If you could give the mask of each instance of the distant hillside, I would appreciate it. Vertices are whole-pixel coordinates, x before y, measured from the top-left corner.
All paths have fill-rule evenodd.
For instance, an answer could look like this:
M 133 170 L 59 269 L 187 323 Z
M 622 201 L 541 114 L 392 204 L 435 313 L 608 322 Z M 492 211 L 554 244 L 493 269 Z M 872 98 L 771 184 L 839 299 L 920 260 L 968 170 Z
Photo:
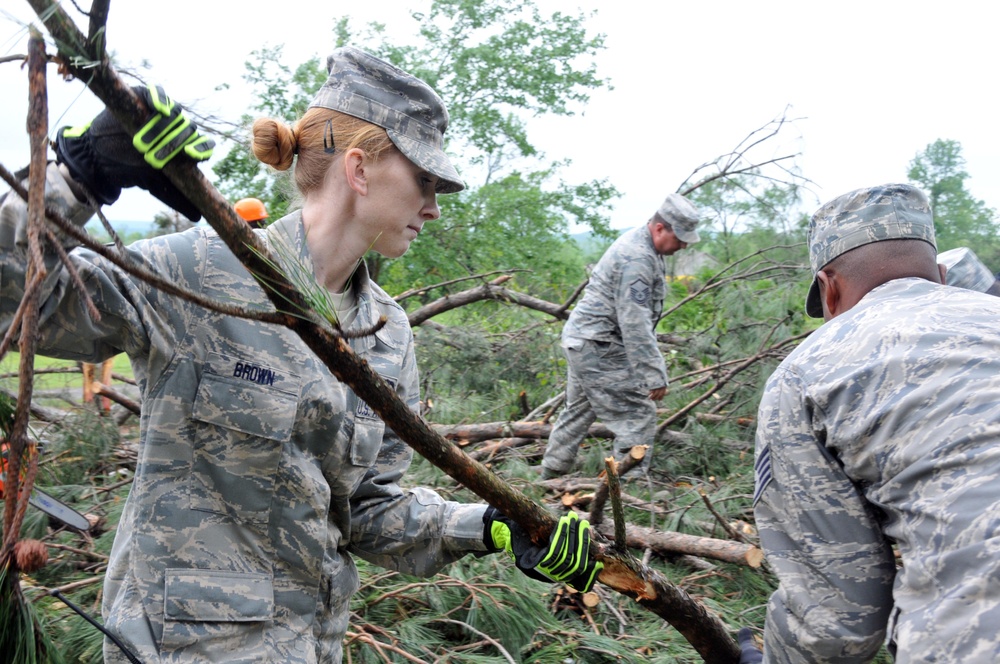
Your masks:
M 119 235 L 124 236 L 131 235 L 137 233 L 142 235 L 146 235 L 152 232 L 155 227 L 155 223 L 151 221 L 128 221 L 110 220 L 111 225 Z M 90 234 L 104 235 L 104 227 L 98 218 L 95 217 L 86 224 L 85 228 Z
M 602 238 L 597 237 L 590 231 L 586 232 L 571 234 L 570 238 L 574 240 L 580 248 L 582 252 L 586 255 L 593 253 L 602 253 L 610 244 L 610 242 Z M 619 230 L 618 232 L 619 236 L 623 231 Z

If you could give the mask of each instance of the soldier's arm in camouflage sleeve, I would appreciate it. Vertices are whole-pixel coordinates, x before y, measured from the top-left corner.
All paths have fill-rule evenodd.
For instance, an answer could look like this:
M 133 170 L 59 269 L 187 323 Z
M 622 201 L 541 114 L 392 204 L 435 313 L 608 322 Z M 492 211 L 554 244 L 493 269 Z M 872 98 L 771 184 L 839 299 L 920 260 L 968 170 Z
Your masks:
M 892 586 L 895 569 L 890 545 L 883 536 L 864 499 L 819 438 L 823 416 L 809 400 L 799 376 L 780 367 L 769 381 L 759 409 L 755 461 L 756 476 L 755 517 L 761 544 L 781 584 L 768 603 L 764 640 L 766 662 L 857 663 L 871 660 L 883 640 L 892 603 Z
M 428 576 L 472 551 L 487 551 L 483 539 L 485 504 L 463 504 L 442 499 L 436 492 L 425 488 L 403 489 L 399 484 L 413 457 L 413 450 L 386 426 L 377 460 L 351 498 L 352 520 L 350 551 L 374 564 L 416 575 Z M 397 395 L 415 411 L 418 403 L 418 381 L 413 342 L 411 336 L 397 385 Z
M 647 260 L 635 259 L 624 262 L 615 296 L 616 315 L 629 363 L 633 370 L 641 389 L 649 390 L 669 385 L 665 362 L 656 341 L 649 301 L 656 285 L 655 280 L 662 278 Z
M 92 262 L 95 258 L 107 267 L 106 262 L 89 252 L 74 252 L 69 255 L 102 316 L 101 321 L 94 321 L 88 313 L 83 299 L 71 282 L 67 271 L 61 267 L 57 254 L 50 248 L 43 257 L 49 272 L 42 286 L 38 342 L 37 351 L 54 357 L 91 361 L 103 360 L 126 348 L 146 342 L 135 335 L 134 330 L 142 330 L 134 309 L 118 291 L 120 285 L 112 282 L 112 277 Z M 0 327 L 4 333 L 8 327 L 24 293 L 27 256 L 27 205 L 16 193 L 8 192 L 0 202 Z M 46 174 L 46 204 L 56 209 L 73 222 L 82 225 L 93 215 L 93 210 L 78 200 L 73 194 L 67 179 L 55 163 L 49 163 Z M 123 325 L 122 317 L 129 317 L 133 325 Z M 67 240 L 65 244 L 68 250 L 74 243 Z

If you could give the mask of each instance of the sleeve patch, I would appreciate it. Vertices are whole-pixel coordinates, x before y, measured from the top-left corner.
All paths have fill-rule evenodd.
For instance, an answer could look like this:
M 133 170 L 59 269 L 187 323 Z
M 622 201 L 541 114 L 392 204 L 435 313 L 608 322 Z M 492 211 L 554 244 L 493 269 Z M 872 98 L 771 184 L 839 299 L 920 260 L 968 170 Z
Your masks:
M 772 480 L 771 462 L 770 455 L 770 447 L 768 446 L 763 449 L 755 462 L 755 489 L 753 497 L 753 506 L 756 506 L 764 491 Z
M 632 300 L 641 305 L 645 305 L 649 301 L 652 291 L 650 286 L 643 278 L 638 278 L 629 285 L 629 295 Z

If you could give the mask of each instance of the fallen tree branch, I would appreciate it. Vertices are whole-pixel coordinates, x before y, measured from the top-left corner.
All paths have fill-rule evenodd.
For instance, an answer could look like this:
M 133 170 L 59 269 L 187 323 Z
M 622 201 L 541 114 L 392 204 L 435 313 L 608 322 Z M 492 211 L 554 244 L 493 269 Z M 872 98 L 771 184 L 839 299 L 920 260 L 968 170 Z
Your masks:
M 401 302 L 406 299 L 414 296 L 423 295 L 430 291 L 442 288 L 454 284 L 477 279 L 481 279 L 498 274 L 509 276 L 516 272 L 523 272 L 529 270 L 523 269 L 517 269 L 497 270 L 485 273 L 458 278 L 423 287 L 414 288 L 403 292 L 393 298 L 397 302 Z
M 515 421 L 513 422 L 498 422 L 452 425 L 437 424 L 433 425 L 435 431 L 448 440 L 460 441 L 468 443 L 506 437 L 512 437 L 530 439 L 539 439 L 548 438 L 554 425 L 536 421 Z M 614 438 L 614 433 L 606 426 L 602 424 L 594 424 L 589 428 L 587 436 L 595 438 Z
M 613 457 L 605 459 L 606 470 L 605 475 L 594 496 L 589 519 L 592 525 L 599 525 L 603 520 L 603 511 L 605 503 L 610 496 L 613 500 L 614 516 L 616 524 L 620 518 L 617 511 L 621 506 L 621 494 L 620 477 L 641 463 L 649 451 L 649 447 L 645 445 L 638 445 L 631 448 L 628 454 L 616 462 Z M 616 532 L 616 542 L 623 540 Z M 608 469 L 612 468 L 613 461 L 614 477 Z M 622 512 L 620 519 L 624 524 L 624 513 Z
M 604 486 L 608 486 L 607 495 L 611 499 L 612 506 L 614 537 L 614 546 L 618 551 L 627 551 L 625 515 L 621 497 L 622 493 L 618 465 L 614 457 L 606 457 L 605 462 L 605 482 Z
M 112 388 L 97 381 L 93 381 L 91 385 L 94 395 L 105 397 L 117 403 L 136 415 L 141 415 L 141 404 L 133 400 Z
M 742 542 L 694 536 L 681 533 L 658 531 L 645 527 L 626 524 L 626 541 L 629 547 L 641 549 L 650 549 L 658 554 L 667 556 L 681 554 L 710 559 L 757 568 L 761 566 L 764 558 L 763 552 L 758 547 Z M 612 537 L 614 533 L 614 525 L 606 523 L 597 526 L 597 530 L 607 537 Z
M 11 422 L 4 422 L 4 435 L 9 446 L 6 476 L 2 543 L 0 547 L 0 567 L 5 569 L 13 562 L 13 571 L 17 573 L 16 561 L 12 556 L 20 535 L 20 531 L 37 472 L 37 449 L 29 438 L 28 431 L 30 407 L 33 389 L 33 372 L 38 323 L 40 318 L 39 288 L 19 306 L 21 317 L 19 335 L 19 380 L 16 409 Z M 26 283 L 32 284 L 46 275 L 41 246 L 44 224 L 44 197 L 46 174 L 47 133 L 48 129 L 45 43 L 40 32 L 32 26 L 28 45 L 29 83 L 29 115 L 27 121 L 31 155 L 29 169 L 29 179 L 32 189 L 27 200 L 27 237 L 28 241 Z M 4 602 L 15 599 L 5 594 Z
M 442 297 L 409 313 L 408 317 L 412 326 L 417 326 L 429 319 L 446 312 L 469 304 L 473 302 L 490 300 L 511 303 L 547 314 L 559 320 L 567 320 L 569 315 L 563 306 L 499 286 L 510 277 L 503 276 L 492 281 L 470 289 Z

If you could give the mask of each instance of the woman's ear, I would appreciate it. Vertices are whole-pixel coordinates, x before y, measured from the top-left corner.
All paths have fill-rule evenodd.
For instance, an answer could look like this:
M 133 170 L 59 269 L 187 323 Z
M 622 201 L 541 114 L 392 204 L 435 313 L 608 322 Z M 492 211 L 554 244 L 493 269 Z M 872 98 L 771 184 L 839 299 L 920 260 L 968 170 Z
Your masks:
M 367 164 L 364 151 L 359 148 L 353 148 L 346 152 L 343 156 L 346 180 L 350 188 L 364 197 L 368 193 Z

